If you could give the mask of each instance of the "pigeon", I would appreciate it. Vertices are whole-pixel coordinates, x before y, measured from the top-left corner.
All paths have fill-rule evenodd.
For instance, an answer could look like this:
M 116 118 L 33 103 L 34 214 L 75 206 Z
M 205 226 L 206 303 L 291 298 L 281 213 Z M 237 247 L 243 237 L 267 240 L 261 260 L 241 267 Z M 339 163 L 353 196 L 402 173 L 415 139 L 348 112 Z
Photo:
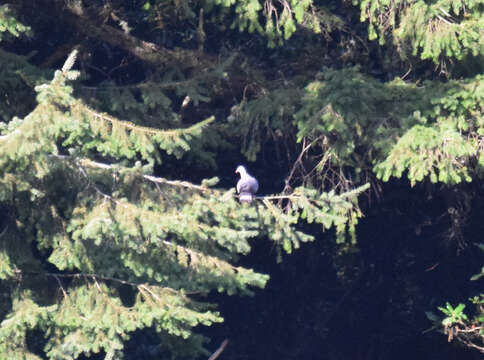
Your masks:
M 255 194 L 258 189 L 258 181 L 248 173 L 244 166 L 239 165 L 235 171 L 235 173 L 240 173 L 240 179 L 237 183 L 236 188 L 239 194 L 239 198 L 240 202 L 251 203 L 254 198 L 255 200 Z

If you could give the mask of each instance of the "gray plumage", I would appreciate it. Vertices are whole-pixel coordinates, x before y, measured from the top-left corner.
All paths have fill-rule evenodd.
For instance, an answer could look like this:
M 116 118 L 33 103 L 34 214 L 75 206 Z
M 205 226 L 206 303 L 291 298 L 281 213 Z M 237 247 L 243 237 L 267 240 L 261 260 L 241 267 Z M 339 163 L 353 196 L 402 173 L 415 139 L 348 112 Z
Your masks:
M 239 165 L 235 171 L 235 173 L 240 173 L 240 179 L 237 183 L 236 188 L 239 195 L 239 201 L 244 202 L 250 203 L 255 197 L 254 193 L 255 194 L 259 187 L 257 179 L 256 179 L 248 173 L 244 166 Z

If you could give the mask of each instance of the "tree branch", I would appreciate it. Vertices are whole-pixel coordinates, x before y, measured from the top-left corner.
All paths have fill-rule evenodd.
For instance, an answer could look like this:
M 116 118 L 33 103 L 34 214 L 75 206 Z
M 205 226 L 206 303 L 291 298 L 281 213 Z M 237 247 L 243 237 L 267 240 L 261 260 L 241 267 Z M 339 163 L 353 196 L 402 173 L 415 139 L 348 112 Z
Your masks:
M 228 343 L 228 339 L 225 339 L 221 344 L 219 348 L 207 359 L 210 360 L 215 360 L 223 351 L 227 345 Z
M 160 47 L 153 43 L 142 40 L 125 32 L 104 23 L 99 23 L 92 19 L 86 11 L 78 11 L 65 5 L 64 1 L 40 0 L 33 1 L 29 0 L 19 0 L 20 6 L 25 6 L 34 7 L 33 11 L 37 12 L 46 9 L 58 12 L 57 17 L 60 21 L 64 21 L 73 27 L 80 33 L 89 37 L 101 40 L 111 45 L 122 49 L 143 61 L 152 65 L 174 64 L 181 65 L 185 67 L 211 67 L 216 61 L 207 55 L 199 52 L 182 49 L 172 50 Z M 103 11 L 92 6 L 88 9 L 90 14 L 101 14 Z
M 172 186 L 177 186 L 184 187 L 200 191 L 205 191 L 210 190 L 206 186 L 193 184 L 187 181 L 170 180 L 163 178 L 150 175 L 143 175 L 143 179 L 144 178 L 155 183 L 166 184 Z M 70 156 L 62 155 L 55 155 L 53 154 L 49 157 L 54 158 L 61 160 L 73 160 L 78 162 L 81 166 L 104 169 L 105 170 L 116 171 L 116 166 L 111 165 L 94 161 L 87 158 L 76 159 Z

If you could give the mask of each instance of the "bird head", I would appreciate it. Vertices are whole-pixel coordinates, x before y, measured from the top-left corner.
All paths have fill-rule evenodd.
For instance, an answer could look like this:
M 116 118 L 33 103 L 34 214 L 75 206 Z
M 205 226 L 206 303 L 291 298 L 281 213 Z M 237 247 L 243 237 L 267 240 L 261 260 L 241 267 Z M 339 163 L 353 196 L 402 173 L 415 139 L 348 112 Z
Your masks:
M 248 173 L 247 172 L 244 166 L 240 165 L 236 168 L 235 173 L 239 173 L 241 175 Z

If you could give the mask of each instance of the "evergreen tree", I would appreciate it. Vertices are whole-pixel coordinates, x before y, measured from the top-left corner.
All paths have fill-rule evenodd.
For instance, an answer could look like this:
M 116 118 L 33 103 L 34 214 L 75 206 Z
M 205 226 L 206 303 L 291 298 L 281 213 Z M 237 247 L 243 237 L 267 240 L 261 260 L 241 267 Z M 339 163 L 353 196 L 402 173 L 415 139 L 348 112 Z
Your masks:
M 189 358 L 203 352 L 203 339 L 193 328 L 221 321 L 223 316 L 204 298 L 214 291 L 244 295 L 266 285 L 268 276 L 237 265 L 239 257 L 250 253 L 251 241 L 272 241 L 280 258 L 306 241 L 322 237 L 319 231 L 334 228 L 337 245 L 331 249 L 340 282 L 349 286 L 369 272 L 363 268 L 373 259 L 359 259 L 358 218 L 362 215 L 355 198 L 372 183 L 371 197 L 383 198 L 382 189 L 395 178 L 408 180 L 411 186 L 398 196 L 405 200 L 422 183 L 429 197 L 443 196 L 445 220 L 438 250 L 453 258 L 465 246 L 476 250 L 482 241 L 467 223 L 479 216 L 480 182 L 483 167 L 482 134 L 484 130 L 483 1 L 392 2 L 367 0 L 354 2 L 297 0 L 277 1 L 183 1 L 19 0 L 0 5 L 0 213 L 0 292 L 4 300 L 0 306 L 0 353 L 13 358 L 75 358 L 103 352 L 108 359 L 122 354 L 126 339 L 142 329 L 155 329 L 159 335 L 160 353 Z M 282 186 L 281 193 L 265 197 L 252 206 L 240 206 L 222 178 L 201 179 L 223 171 L 217 164 L 238 153 L 259 164 L 284 167 L 283 181 L 270 174 L 268 180 Z M 440 304 L 441 317 L 414 304 L 408 313 L 428 311 L 429 319 L 450 338 L 482 351 L 482 291 L 473 291 L 473 312 L 464 313 L 464 304 Z M 482 258 L 467 253 L 470 263 L 482 263 Z M 483 275 L 479 273 L 472 277 L 474 285 Z M 411 292 L 412 280 L 401 293 Z
M 326 229 L 334 225 L 344 235 L 348 221 L 354 228 L 356 197 L 364 188 L 343 195 L 319 194 L 304 188 L 297 189 L 287 198 L 288 204 L 284 212 L 267 198 L 258 206 L 242 206 L 235 200 L 233 190 L 227 192 L 214 188 L 217 178 L 208 179 L 197 185 L 185 181 L 169 180 L 152 175 L 153 165 L 160 162 L 165 153 L 179 157 L 190 148 L 190 140 L 200 135 L 213 119 L 208 119 L 185 129 L 157 129 L 136 125 L 93 110 L 72 95 L 73 88 L 67 83 L 79 77 L 79 71 L 72 70 L 77 54 L 74 50 L 51 82 L 36 87 L 38 106 L 23 119 L 15 118 L 4 126 L 1 142 L 1 200 L 5 218 L 2 235 L 1 276 L 10 297 L 2 309 L 7 312 L 0 331 L 0 352 L 12 359 L 38 358 L 28 347 L 28 332 L 39 331 L 47 338 L 43 349 L 49 359 L 69 359 L 102 351 L 108 355 L 123 349 L 123 342 L 137 329 L 153 327 L 159 332 L 163 346 L 169 348 L 174 336 L 185 338 L 191 346 L 182 351 L 174 348 L 173 355 L 193 356 L 203 348 L 201 338 L 193 333 L 192 327 L 222 321 L 220 314 L 209 304 L 197 300 L 215 290 L 228 293 L 251 294 L 250 287 L 265 287 L 267 276 L 233 264 L 239 256 L 250 252 L 250 238 L 271 239 L 288 251 L 312 237 L 294 228 L 300 216 L 323 224 Z

